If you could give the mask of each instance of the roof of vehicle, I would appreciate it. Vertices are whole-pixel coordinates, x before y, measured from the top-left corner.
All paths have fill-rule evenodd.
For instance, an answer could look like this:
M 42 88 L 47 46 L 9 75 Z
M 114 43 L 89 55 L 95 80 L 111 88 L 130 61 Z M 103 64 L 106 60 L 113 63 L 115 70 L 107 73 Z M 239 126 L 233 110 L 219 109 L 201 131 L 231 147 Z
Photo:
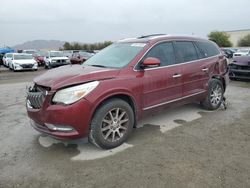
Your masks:
M 59 52 L 63 53 L 63 51 L 56 50 L 52 50 L 47 52 Z
M 182 40 L 180 39 L 189 40 L 204 40 L 208 41 L 206 39 L 193 36 L 185 35 L 175 35 L 159 34 L 153 34 L 151 35 L 142 36 L 135 38 L 127 38 L 119 40 L 118 42 L 124 42 L 141 43 L 145 43 L 156 42 L 164 40 Z
M 24 51 L 30 51 L 37 52 L 39 50 L 30 49 L 26 49 L 22 51 L 26 52 Z
M 33 56 L 31 54 L 25 53 L 13 53 L 13 55 L 26 55 Z

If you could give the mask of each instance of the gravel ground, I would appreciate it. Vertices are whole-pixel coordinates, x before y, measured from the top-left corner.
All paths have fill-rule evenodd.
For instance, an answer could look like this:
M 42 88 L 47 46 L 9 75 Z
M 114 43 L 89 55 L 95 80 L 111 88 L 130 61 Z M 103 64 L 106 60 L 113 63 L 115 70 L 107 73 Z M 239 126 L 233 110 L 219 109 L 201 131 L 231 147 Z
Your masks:
M 0 69 L 0 84 L 13 83 L 28 82 L 32 81 L 32 79 L 36 76 L 45 72 L 47 70 L 42 67 L 38 67 L 40 68 L 36 71 L 21 71 L 15 72 L 11 71 L 7 68 L 3 66 L 1 66 Z
M 250 82 L 231 82 L 226 92 L 226 96 L 229 103 L 227 111 L 220 109 L 213 112 L 203 111 L 196 103 L 166 110 L 140 121 L 141 128 L 135 129 L 127 142 L 117 149 L 105 151 L 98 149 L 87 143 L 85 139 L 69 142 L 62 142 L 43 136 L 30 127 L 25 108 L 25 86 L 30 83 L 35 75 L 41 74 L 44 70 L 34 72 L 26 72 L 18 73 L 0 72 L 0 120 L 1 124 L 0 139 L 0 187 L 6 188 L 11 187 L 42 187 L 108 187 L 183 187 L 187 188 L 196 187 L 250 187 Z

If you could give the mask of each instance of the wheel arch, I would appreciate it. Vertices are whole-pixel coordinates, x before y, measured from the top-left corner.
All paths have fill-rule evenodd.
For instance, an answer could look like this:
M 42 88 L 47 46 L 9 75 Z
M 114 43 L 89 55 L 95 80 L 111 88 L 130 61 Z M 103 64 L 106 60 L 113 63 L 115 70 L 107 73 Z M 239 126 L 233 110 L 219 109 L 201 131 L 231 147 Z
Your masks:
M 134 129 L 137 125 L 137 121 L 138 111 L 137 113 L 138 108 L 136 104 L 135 99 L 130 95 L 126 93 L 115 93 L 117 94 L 110 95 L 104 98 L 96 105 L 92 114 L 91 120 L 92 119 L 96 112 L 99 107 L 103 105 L 103 104 L 109 100 L 116 99 L 120 99 L 128 103 L 131 107 L 133 111 L 134 115 L 134 127 L 133 125 Z
M 218 75 L 214 75 L 211 77 L 211 79 L 215 79 L 220 80 L 223 86 L 224 91 L 225 93 L 226 87 L 226 82 L 224 78 L 223 77 L 223 76 Z

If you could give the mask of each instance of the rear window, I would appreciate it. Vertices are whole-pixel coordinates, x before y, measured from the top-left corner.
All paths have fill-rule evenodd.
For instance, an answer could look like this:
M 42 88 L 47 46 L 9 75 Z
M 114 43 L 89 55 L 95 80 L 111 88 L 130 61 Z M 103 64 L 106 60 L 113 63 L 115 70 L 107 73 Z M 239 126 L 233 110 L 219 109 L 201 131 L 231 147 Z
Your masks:
M 212 43 L 210 42 L 200 41 L 196 41 L 195 43 L 197 46 L 203 58 L 214 56 L 219 54 L 220 52 L 218 48 Z

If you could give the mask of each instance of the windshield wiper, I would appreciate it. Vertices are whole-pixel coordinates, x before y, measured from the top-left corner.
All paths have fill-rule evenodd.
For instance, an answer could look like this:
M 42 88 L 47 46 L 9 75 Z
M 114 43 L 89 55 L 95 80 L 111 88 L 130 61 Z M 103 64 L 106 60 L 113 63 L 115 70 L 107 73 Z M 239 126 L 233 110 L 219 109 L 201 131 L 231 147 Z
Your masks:
M 102 65 L 92 65 L 91 66 L 97 67 L 108 68 L 106 66 Z

